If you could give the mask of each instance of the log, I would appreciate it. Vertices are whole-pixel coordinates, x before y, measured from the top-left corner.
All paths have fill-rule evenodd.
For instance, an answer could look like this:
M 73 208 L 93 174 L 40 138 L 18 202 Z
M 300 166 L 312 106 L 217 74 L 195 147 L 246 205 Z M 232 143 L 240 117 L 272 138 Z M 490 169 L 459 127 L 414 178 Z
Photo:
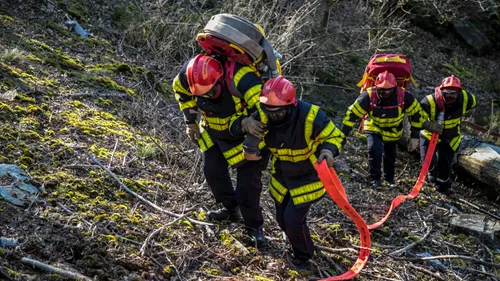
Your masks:
M 463 232 L 470 232 L 479 234 L 481 236 L 488 237 L 493 241 L 495 238 L 495 234 L 500 233 L 500 222 L 487 219 L 486 215 L 477 214 L 462 214 L 452 218 L 450 224 L 456 231 Z
M 460 168 L 476 179 L 495 188 L 500 193 L 500 147 L 485 143 L 478 143 L 475 145 L 467 144 L 471 142 L 464 141 L 457 154 L 457 167 Z
M 464 136 L 456 155 L 456 162 L 453 168 L 461 172 L 463 171 L 475 179 L 486 185 L 493 187 L 500 195 L 500 147 L 484 142 L 472 137 Z M 403 136 L 398 143 L 403 147 L 407 148 L 410 135 L 410 126 L 405 116 Z M 417 151 L 413 153 L 420 153 Z

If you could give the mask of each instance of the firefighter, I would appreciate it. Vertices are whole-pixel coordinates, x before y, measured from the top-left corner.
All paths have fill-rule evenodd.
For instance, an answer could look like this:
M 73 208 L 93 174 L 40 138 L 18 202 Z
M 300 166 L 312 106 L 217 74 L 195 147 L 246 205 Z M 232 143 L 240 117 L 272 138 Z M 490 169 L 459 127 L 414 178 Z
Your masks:
M 364 122 L 364 133 L 367 135 L 369 171 L 372 186 L 376 188 L 381 188 L 381 167 L 383 161 L 385 182 L 391 187 L 395 186 L 395 178 L 396 142 L 401 138 L 403 130 L 403 118 L 405 114 L 410 118 L 411 127 L 424 128 L 430 131 L 440 133 L 442 128 L 436 123 L 426 121 L 427 116 L 420 106 L 418 102 L 411 93 L 398 86 L 395 76 L 388 71 L 384 71 L 377 76 L 373 86 L 363 91 L 356 101 L 347 110 L 346 115 L 343 121 L 342 131 L 347 138 L 357 119 L 362 118 L 366 115 Z M 418 132 L 412 132 L 413 137 L 418 137 Z
M 296 99 L 296 91 L 292 83 L 281 76 L 268 80 L 265 84 L 260 97 L 261 108 L 267 117 L 267 132 L 264 138 L 265 145 L 269 148 L 273 156 L 272 167 L 272 177 L 269 187 L 270 192 L 275 202 L 277 223 L 286 234 L 293 248 L 294 257 L 292 261 L 298 269 L 306 269 L 310 267 L 310 260 L 314 253 L 314 246 L 307 223 L 307 215 L 311 205 L 321 199 L 325 193 L 325 189 L 317 174 L 315 167 L 316 163 L 326 160 L 328 166 L 333 167 L 334 159 L 339 153 L 344 135 L 327 117 L 324 111 L 317 106 Z M 260 139 L 247 137 L 244 147 L 246 152 L 255 152 Z M 231 131 L 237 135 L 238 126 L 232 126 Z
M 212 220 L 224 220 L 239 221 L 242 215 L 249 236 L 259 245 L 263 245 L 265 241 L 263 230 L 263 218 L 260 203 L 260 195 L 262 190 L 261 173 L 267 166 L 269 152 L 264 150 L 260 152 L 264 157 L 258 161 L 252 162 L 245 160 L 242 153 L 242 144 L 244 136 L 234 137 L 229 132 L 229 127 L 237 116 L 243 132 L 258 135 L 264 132 L 262 128 L 263 124 L 253 119 L 239 115 L 258 108 L 259 97 L 262 87 L 262 83 L 260 79 L 250 67 L 237 64 L 235 67 L 234 84 L 244 96 L 242 99 L 232 95 L 225 83 L 225 72 L 220 61 L 212 57 L 200 54 L 186 62 L 173 82 L 173 89 L 186 123 L 186 133 L 191 140 L 197 143 L 202 152 L 204 175 L 217 203 L 222 203 L 223 208 L 207 212 L 207 217 Z M 237 172 L 236 189 L 233 188 L 228 167 L 234 168 Z M 196 121 L 201 110 L 200 123 Z
M 440 112 L 444 112 L 444 118 L 442 122 L 443 129 L 439 137 L 438 142 L 429 169 L 428 179 L 436 185 L 438 191 L 445 193 L 448 192 L 452 184 L 451 175 L 452 164 L 456 151 L 459 146 L 461 139 L 460 126 L 462 117 L 471 109 L 476 106 L 476 97 L 462 89 L 461 82 L 458 78 L 453 75 L 442 80 L 440 86 L 436 87 L 434 93 L 423 98 L 420 103 L 422 108 L 427 114 L 429 122 L 436 122 Z M 432 134 L 430 130 L 424 128 L 420 133 L 420 150 L 421 160 L 423 163 Z M 411 141 L 413 147 L 418 147 L 418 138 L 413 138 Z

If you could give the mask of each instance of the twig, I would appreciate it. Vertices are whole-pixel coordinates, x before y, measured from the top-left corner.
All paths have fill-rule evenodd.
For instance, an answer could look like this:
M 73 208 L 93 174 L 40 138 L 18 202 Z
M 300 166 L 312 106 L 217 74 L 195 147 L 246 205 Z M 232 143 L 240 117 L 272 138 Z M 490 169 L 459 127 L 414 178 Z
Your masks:
M 164 209 L 146 199 L 142 196 L 133 191 L 120 181 L 116 175 L 108 169 L 94 157 L 91 153 L 87 152 L 88 157 L 95 163 L 98 165 L 114 178 L 125 191 L 139 199 L 151 207 L 159 211 L 172 216 L 179 218 L 179 217 L 183 217 L 184 215 L 177 214 Z M 213 226 L 214 224 L 196 220 L 194 219 L 188 218 L 186 217 L 187 220 L 193 223 L 201 225 L 206 225 Z
M 140 249 L 140 252 L 143 253 L 145 252 L 145 249 L 147 245 L 154 235 L 155 235 L 160 232 L 168 226 L 173 224 L 186 216 L 190 212 L 186 212 L 185 214 L 177 218 L 165 225 L 153 231 L 145 240 Z
M 495 219 L 500 220 L 500 216 L 498 216 L 489 212 L 484 210 L 476 205 L 473 204 L 461 198 L 458 198 L 459 202 L 463 203 L 477 210 L 478 211 L 490 216 Z
M 93 279 L 79 273 L 66 270 L 54 267 L 38 261 L 29 258 L 23 257 L 21 260 L 22 263 L 30 265 L 36 268 L 60 275 L 69 278 L 76 280 L 93 281 Z
M 428 230 L 426 234 L 420 239 L 419 240 L 412 243 L 401 249 L 394 251 L 388 255 L 392 256 L 398 256 L 410 249 L 427 238 L 431 232 L 432 228 L 428 226 Z
M 117 138 L 112 152 L 109 163 L 108 162 L 108 167 L 106 168 L 110 169 L 112 164 L 113 158 L 116 151 L 119 139 Z
M 345 252 L 349 252 L 358 253 L 358 251 L 356 249 L 352 248 L 341 248 L 335 249 L 327 247 L 316 245 L 315 247 L 321 250 L 332 253 Z
M 68 213 L 76 217 L 85 223 L 90 227 L 92 227 L 92 223 L 91 223 L 86 220 L 81 216 L 75 213 L 61 203 L 59 202 L 56 203 L 56 204 Z
M 9 275 L 3 271 L 3 269 L 0 265 L 0 277 L 3 278 L 8 281 L 13 281 L 13 279 L 11 279 Z
M 412 268 L 423 273 L 430 275 L 435 278 L 441 281 L 445 281 L 445 280 L 439 273 L 435 273 L 431 271 L 421 267 L 416 266 L 410 263 L 408 265 Z
M 472 268 L 471 268 L 458 267 L 453 269 L 457 269 L 464 270 L 477 273 L 481 274 L 494 278 L 496 281 L 496 279 L 498 276 L 494 274 L 488 272 L 477 270 Z
M 82 165 L 76 164 L 74 165 L 67 165 L 63 166 L 63 168 L 70 169 L 90 169 L 98 167 L 97 165 Z
M 397 279 L 384 277 L 379 275 L 376 275 L 368 273 L 365 272 L 364 275 L 366 275 L 372 278 L 376 278 L 372 280 L 379 280 L 396 281 L 401 281 L 401 279 Z
M 133 100 L 133 96 L 123 93 L 98 93 L 100 94 L 94 93 L 78 93 L 70 96 L 70 97 L 75 99 L 80 98 L 91 97 L 110 98 L 115 98 L 127 100 Z
M 483 261 L 472 257 L 460 255 L 442 255 L 438 256 L 425 257 L 405 258 L 401 258 L 393 257 L 393 258 L 398 260 L 417 261 L 435 260 L 438 259 L 461 259 L 470 261 L 488 266 L 496 268 L 500 268 L 500 264 L 492 263 Z

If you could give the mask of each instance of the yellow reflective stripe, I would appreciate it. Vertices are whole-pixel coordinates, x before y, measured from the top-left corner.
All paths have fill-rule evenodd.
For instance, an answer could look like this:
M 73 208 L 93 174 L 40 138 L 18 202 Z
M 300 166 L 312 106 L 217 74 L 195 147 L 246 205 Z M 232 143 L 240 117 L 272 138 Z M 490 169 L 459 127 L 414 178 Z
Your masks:
M 235 112 L 237 112 L 237 113 L 241 111 L 242 105 L 241 99 L 233 95 L 231 95 L 234 103 L 235 105 Z
M 468 94 L 463 90 L 462 89 L 462 94 L 464 99 L 463 102 L 463 114 L 465 115 L 467 111 L 468 99 Z
M 380 133 L 381 136 L 384 141 L 394 141 L 399 140 L 402 135 L 403 131 L 402 129 L 398 131 L 394 132 L 383 130 L 382 130 L 377 126 L 367 120 L 366 119 L 364 126 L 364 130 L 367 131 L 371 131 Z
M 323 188 L 315 192 L 309 194 L 303 195 L 296 197 L 292 197 L 292 200 L 295 206 L 306 203 L 316 200 L 320 198 L 324 195 L 326 191 L 325 188 Z
M 352 127 L 354 126 L 354 122 L 349 121 L 345 119 L 343 120 L 343 124 L 347 126 Z
M 379 63 L 384 62 L 393 62 L 406 63 L 406 60 L 397 56 L 393 56 L 395 57 L 382 57 L 375 59 L 375 62 Z
M 432 96 L 433 95 L 428 95 L 427 98 L 429 102 L 430 108 L 430 113 L 429 117 L 430 121 L 436 122 L 436 104 Z
M 204 116 L 204 119 L 211 124 L 214 124 L 223 125 L 228 123 L 231 117 L 232 116 L 226 117 L 208 117 Z
M 349 107 L 349 111 L 350 110 L 357 116 L 361 118 L 362 117 L 366 114 L 366 111 L 362 108 L 361 107 L 357 101 Z
M 397 127 L 402 121 L 404 117 L 404 115 L 401 115 L 395 118 L 384 118 L 372 116 L 370 114 L 370 121 L 375 125 L 381 127 L 388 128 Z
M 308 141 L 311 140 L 313 124 L 319 111 L 319 107 L 315 105 L 311 105 L 311 107 L 309 111 L 305 121 L 305 125 L 304 134 L 306 142 L 310 142 Z
M 192 96 L 192 93 L 183 87 L 180 80 L 178 74 L 174 79 L 172 85 L 172 87 L 175 93 L 176 92 L 181 93 L 187 95 Z
M 242 143 L 224 152 L 223 153 L 224 157 L 227 159 L 228 159 L 234 156 L 239 153 L 242 153 L 243 151 Z
M 187 108 L 192 108 L 196 107 L 196 100 L 194 99 L 186 102 L 182 102 L 184 103 L 179 102 L 179 106 L 180 110 L 189 109 Z
M 460 132 L 459 132 L 458 136 L 454 137 L 450 143 L 450 147 L 455 151 L 457 150 L 461 141 L 461 137 Z
M 262 88 L 262 84 L 258 84 L 249 89 L 244 93 L 244 98 L 248 105 L 248 107 L 253 108 L 259 101 L 260 95 Z
M 268 122 L 268 118 L 266 114 L 262 111 L 260 102 L 256 104 L 256 107 L 258 111 L 260 119 L 260 123 L 261 122 L 265 124 L 269 123 Z
M 284 198 L 285 197 L 278 193 L 277 191 L 271 184 L 269 187 L 269 190 L 273 198 L 280 203 L 282 203 L 282 202 Z
M 473 102 L 471 108 L 476 106 L 476 99 L 475 95 L 471 94 L 470 94 L 473 100 Z
M 291 190 L 290 191 L 291 196 L 293 197 L 309 193 L 316 191 L 321 188 L 323 188 L 323 185 L 321 181 L 317 181 L 297 188 L 295 188 Z
M 272 176 L 270 187 L 269 185 L 271 194 L 277 201 L 281 203 L 282 202 L 285 195 L 287 194 L 288 190 L 288 189 L 283 186 L 280 182 L 273 177 Z
M 432 133 L 426 130 L 421 130 L 422 135 L 427 139 L 430 140 L 432 136 Z M 439 137 L 438 142 L 442 141 L 441 140 Z
M 405 111 L 408 116 L 411 116 L 419 112 L 420 110 L 420 105 L 417 101 L 416 99 L 415 99 L 410 107 Z
M 234 75 L 234 82 L 237 87 L 240 81 L 243 77 L 246 74 L 251 72 L 255 72 L 248 66 L 243 66 L 245 67 L 241 67 Z
M 443 128 L 444 129 L 450 129 L 455 127 L 461 124 L 461 119 L 459 118 L 453 118 L 455 119 L 445 120 L 442 122 Z
M 229 127 L 229 123 L 232 116 L 226 117 L 211 117 L 203 116 L 203 120 L 206 121 L 208 127 L 211 129 L 219 131 L 223 131 L 228 129 Z
M 198 140 L 198 143 L 201 151 L 204 152 L 206 151 L 214 145 L 214 144 L 207 131 L 202 127 L 200 129 L 201 136 Z

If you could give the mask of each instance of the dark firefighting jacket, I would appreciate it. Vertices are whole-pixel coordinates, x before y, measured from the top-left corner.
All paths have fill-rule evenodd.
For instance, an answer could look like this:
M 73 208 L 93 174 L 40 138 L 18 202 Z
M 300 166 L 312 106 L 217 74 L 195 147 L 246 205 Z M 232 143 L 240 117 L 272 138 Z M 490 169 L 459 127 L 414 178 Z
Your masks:
M 315 167 L 321 149 L 328 149 L 336 154 L 341 149 L 341 145 L 344 135 L 327 117 L 324 111 L 317 106 L 299 100 L 291 115 L 285 123 L 278 126 L 268 123 L 269 130 L 264 138 L 265 145 L 269 148 L 273 156 L 273 176 L 269 187 L 272 197 L 281 204 L 285 196 L 289 192 L 295 206 L 310 204 L 317 201 L 325 195 L 325 189 L 317 174 Z
M 200 125 L 201 138 L 197 141 L 202 152 L 204 152 L 216 144 L 219 146 L 230 166 L 234 167 L 241 164 L 244 160 L 242 144 L 244 136 L 238 137 L 232 136 L 229 132 L 229 127 L 235 122 L 240 123 L 242 118 L 248 115 L 247 110 L 254 110 L 260 106 L 259 99 L 262 87 L 261 79 L 257 76 L 253 69 L 247 66 L 236 64 L 234 71 L 234 84 L 243 96 L 242 98 L 232 95 L 224 83 L 222 87 L 222 92 L 219 98 L 215 99 L 194 96 L 189 90 L 186 73 L 188 63 L 185 63 L 180 72 L 175 78 L 172 85 L 175 93 L 175 97 L 184 116 L 186 124 L 192 124 L 197 122 L 198 112 L 198 108 L 201 112 Z
M 443 128 L 443 132 L 439 137 L 438 142 L 443 141 L 447 142 L 454 151 L 456 151 L 461 141 L 461 134 L 460 130 L 461 118 L 464 115 L 472 108 L 476 106 L 476 98 L 474 95 L 467 93 L 464 89 L 458 96 L 455 103 L 451 104 L 445 104 L 444 109 L 444 119 L 442 123 Z M 437 106 L 435 94 L 432 94 L 425 97 L 420 103 L 422 108 L 428 114 L 429 121 L 436 122 L 441 109 Z M 419 133 L 424 137 L 429 140 L 431 139 L 432 133 L 426 130 L 423 130 Z
M 376 95 L 376 88 L 372 87 L 363 92 L 354 103 L 348 109 L 345 117 L 343 121 L 343 132 L 345 133 L 350 131 L 358 119 L 366 116 L 363 124 L 365 133 L 372 133 L 381 134 L 383 141 L 387 142 L 400 140 L 403 132 L 403 119 L 405 114 L 408 116 L 412 127 L 421 128 L 423 123 L 427 120 L 427 115 L 422 109 L 419 103 L 412 94 L 399 88 L 398 91 L 404 91 L 404 103 L 399 105 L 397 93 L 386 99 L 377 99 L 377 104 L 372 104 L 372 95 Z

